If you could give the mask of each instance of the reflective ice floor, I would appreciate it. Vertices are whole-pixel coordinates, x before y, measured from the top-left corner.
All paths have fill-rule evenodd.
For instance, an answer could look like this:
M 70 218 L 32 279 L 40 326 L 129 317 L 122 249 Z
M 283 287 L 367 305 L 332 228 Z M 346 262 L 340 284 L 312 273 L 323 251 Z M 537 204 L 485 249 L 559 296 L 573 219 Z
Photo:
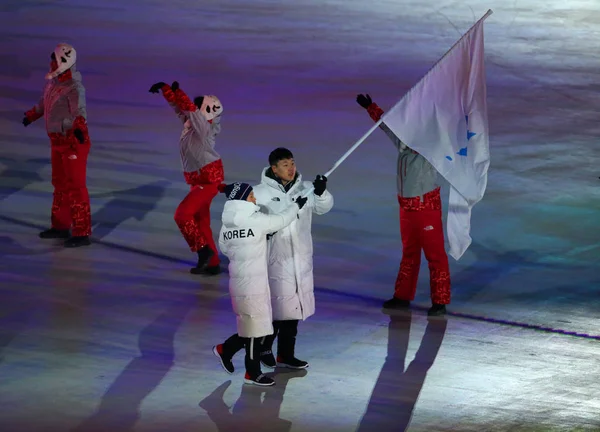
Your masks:
M 1 5 L 0 128 L 0 430 L 9 432 L 168 431 L 600 431 L 600 319 L 600 229 L 599 69 L 597 46 L 600 3 L 569 1 L 462 2 L 408 1 L 179 1 L 99 2 L 66 0 L 61 2 L 7 1 Z M 172 219 L 174 210 L 186 193 L 176 149 L 181 126 L 161 97 L 147 92 L 153 82 L 178 80 L 190 95 L 214 93 L 224 102 L 223 132 L 216 143 L 224 161 L 227 181 L 258 182 L 269 151 L 278 146 L 290 147 L 305 178 L 325 172 L 372 124 L 353 98 L 366 91 L 385 109 L 390 108 L 488 7 L 495 11 L 485 24 L 491 159 L 487 194 L 473 211 L 471 248 L 459 262 L 452 261 L 453 300 L 447 318 L 427 320 L 428 278 L 425 261 L 413 312 L 385 314 L 380 303 L 391 296 L 400 255 L 394 148 L 378 130 L 330 177 L 329 187 L 337 202 L 329 214 L 314 218 L 316 315 L 299 325 L 298 355 L 312 364 L 307 372 L 274 371 L 277 386 L 264 389 L 243 385 L 243 356 L 236 358 L 237 372 L 227 376 L 210 351 L 236 329 L 227 292 L 227 273 L 210 278 L 187 273 L 194 260 Z M 75 44 L 87 91 L 90 131 L 93 143 L 87 171 L 94 223 L 94 245 L 70 251 L 36 236 L 49 222 L 51 191 L 48 143 L 41 122 L 24 129 L 20 118 L 40 97 L 51 48 L 63 39 Z M 218 232 L 223 196 L 214 199 L 212 226 Z

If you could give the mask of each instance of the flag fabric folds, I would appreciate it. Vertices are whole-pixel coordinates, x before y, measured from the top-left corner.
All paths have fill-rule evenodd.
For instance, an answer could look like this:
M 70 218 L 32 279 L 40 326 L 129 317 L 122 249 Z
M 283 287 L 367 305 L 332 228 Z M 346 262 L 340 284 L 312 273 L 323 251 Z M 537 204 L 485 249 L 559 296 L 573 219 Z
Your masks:
M 477 22 L 387 114 L 381 119 L 406 145 L 426 158 L 450 184 L 447 232 L 449 243 L 449 254 L 457 261 L 471 244 L 470 221 L 472 207 L 483 198 L 487 183 L 487 174 L 490 161 L 485 69 L 484 64 L 484 46 L 483 23 L 490 11 Z

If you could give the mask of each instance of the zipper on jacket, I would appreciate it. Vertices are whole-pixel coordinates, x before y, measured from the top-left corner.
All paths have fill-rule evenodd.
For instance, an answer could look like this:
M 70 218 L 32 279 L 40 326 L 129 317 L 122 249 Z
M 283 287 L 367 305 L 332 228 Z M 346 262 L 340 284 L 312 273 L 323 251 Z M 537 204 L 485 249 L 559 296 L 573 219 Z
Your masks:
M 296 293 L 298 297 L 301 312 L 301 316 L 304 317 L 304 315 L 302 303 L 302 297 L 300 291 L 300 286 L 298 278 L 298 270 L 296 267 L 296 261 L 297 260 L 293 259 L 294 268 L 294 272 L 296 287 Z M 293 240 L 293 236 L 290 236 L 290 241 L 292 252 L 292 257 L 295 257 L 294 245 Z M 299 215 L 297 215 L 298 220 L 297 225 L 299 222 Z M 298 234 L 299 230 L 299 229 L 295 230 Z
M 304 316 L 303 308 L 301 299 L 302 297 L 300 291 L 300 286 L 298 278 L 298 272 L 296 266 L 296 262 L 294 258 L 293 258 L 294 272 L 294 276 L 296 287 L 296 293 L 299 299 L 300 309 L 303 318 Z M 282 185 L 278 183 L 280 189 L 291 201 L 291 196 L 289 195 L 289 191 L 285 191 L 285 189 Z M 290 236 L 290 245 L 292 253 L 292 257 L 294 257 L 295 257 L 293 240 L 293 236 Z M 297 215 L 297 223 L 299 223 L 299 212 Z M 290 190 L 295 186 L 294 184 Z M 289 226 L 290 230 L 291 232 L 291 226 Z

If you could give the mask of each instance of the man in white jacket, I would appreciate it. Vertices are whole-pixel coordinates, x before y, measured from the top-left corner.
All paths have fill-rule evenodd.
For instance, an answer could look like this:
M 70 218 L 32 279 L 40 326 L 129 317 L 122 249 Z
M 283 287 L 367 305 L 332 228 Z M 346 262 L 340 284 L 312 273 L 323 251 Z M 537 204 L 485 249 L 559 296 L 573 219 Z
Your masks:
M 221 250 L 229 259 L 229 287 L 233 309 L 237 316 L 237 332 L 223 343 L 213 347 L 213 353 L 219 358 L 224 369 L 230 374 L 234 372 L 232 357 L 242 348 L 246 347 L 245 365 L 246 369 L 245 383 L 268 387 L 275 383 L 271 378 L 262 374 L 260 363 L 260 342 L 255 339 L 273 334 L 270 294 L 267 270 L 267 236 L 287 226 L 294 220 L 307 199 L 301 197 L 282 208 L 276 214 L 268 215 L 261 213 L 253 194 L 252 188 L 249 184 L 237 182 L 227 186 L 222 184 L 218 189 L 225 193 L 228 200 L 225 204 L 222 216 L 222 226 L 219 236 L 219 245 Z
M 303 183 L 301 174 L 297 171 L 292 152 L 285 148 L 276 148 L 269 156 L 269 166 L 263 169 L 261 183 L 253 188 L 256 200 L 263 213 L 276 214 L 286 207 L 296 197 L 304 195 L 312 186 L 315 190 L 307 195 L 308 202 L 290 225 L 271 236 L 269 243 L 268 268 L 273 314 L 273 334 L 265 338 L 262 346 L 261 361 L 264 366 L 273 368 L 277 366 L 298 369 L 308 368 L 308 362 L 295 358 L 295 345 L 299 320 L 304 320 L 313 315 L 315 310 L 313 271 L 312 214 L 322 215 L 330 211 L 333 206 L 333 197 L 326 189 L 326 177 L 318 175 L 313 183 L 307 181 Z M 272 354 L 272 346 L 275 338 L 278 338 L 277 357 Z

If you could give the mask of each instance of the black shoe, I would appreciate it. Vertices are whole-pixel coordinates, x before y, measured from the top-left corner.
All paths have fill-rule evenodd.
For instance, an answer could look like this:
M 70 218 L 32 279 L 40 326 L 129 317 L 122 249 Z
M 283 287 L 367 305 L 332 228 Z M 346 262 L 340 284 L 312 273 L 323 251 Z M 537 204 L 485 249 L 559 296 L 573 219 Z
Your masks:
M 221 268 L 218 264 L 214 266 L 207 266 L 205 269 L 205 274 L 210 275 L 217 275 L 221 273 Z
M 196 267 L 190 269 L 190 273 L 195 274 L 203 274 L 204 271 L 208 262 L 214 253 L 208 246 L 204 246 L 199 250 L 197 252 L 198 257 L 198 261 Z
M 217 266 L 206 266 L 202 268 L 196 267 L 191 268 L 190 271 L 191 274 L 198 274 L 210 276 L 217 275 L 221 273 L 221 269 L 220 265 L 215 265 Z
M 224 345 L 221 344 L 214 346 L 212 350 L 213 354 L 219 359 L 222 366 L 225 370 L 227 373 L 232 374 L 235 370 L 234 366 L 232 362 L 232 359 L 225 358 L 222 353 L 223 351 L 223 346 Z
M 383 303 L 383 308 L 390 309 L 405 309 L 410 307 L 410 301 L 406 300 L 402 300 L 395 297 L 393 297 Z
M 88 236 L 75 236 L 70 238 L 64 242 L 64 247 L 69 248 L 74 248 L 78 247 L 91 245 L 91 242 Z
M 271 350 L 261 352 L 260 357 L 261 364 L 266 367 L 272 369 L 276 367 L 277 363 L 275 358 Z
M 277 364 L 276 362 L 277 367 L 293 369 L 305 369 L 309 367 L 309 366 L 308 362 L 300 360 L 294 357 L 288 359 L 284 359 L 279 356 L 277 358 Z
M 446 306 L 442 304 L 436 304 L 434 303 L 430 309 L 428 311 L 428 316 L 442 316 L 446 314 Z
M 40 233 L 39 232 L 39 237 L 43 239 L 68 239 L 69 237 L 69 230 L 61 230 L 53 228 L 44 231 Z
M 276 382 L 271 378 L 263 374 L 261 374 L 255 377 L 251 377 L 249 373 L 247 371 L 244 378 L 244 383 L 249 384 L 260 386 L 273 386 Z

